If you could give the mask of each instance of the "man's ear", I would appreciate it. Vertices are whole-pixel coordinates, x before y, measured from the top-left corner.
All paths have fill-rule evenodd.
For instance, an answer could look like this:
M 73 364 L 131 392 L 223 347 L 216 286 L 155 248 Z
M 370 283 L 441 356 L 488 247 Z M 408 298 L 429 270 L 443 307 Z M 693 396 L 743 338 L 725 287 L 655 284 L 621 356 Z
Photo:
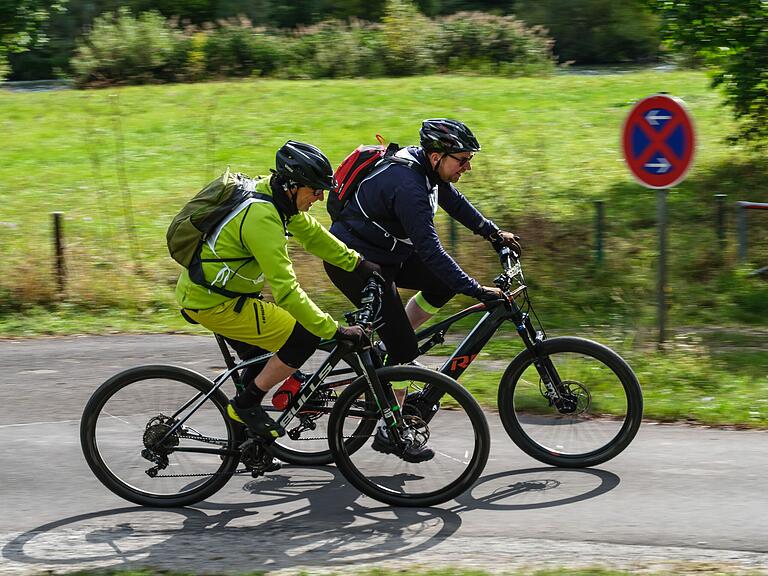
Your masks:
M 428 157 L 430 161 L 433 168 L 435 167 L 435 166 L 442 156 L 443 155 L 439 152 L 428 152 Z

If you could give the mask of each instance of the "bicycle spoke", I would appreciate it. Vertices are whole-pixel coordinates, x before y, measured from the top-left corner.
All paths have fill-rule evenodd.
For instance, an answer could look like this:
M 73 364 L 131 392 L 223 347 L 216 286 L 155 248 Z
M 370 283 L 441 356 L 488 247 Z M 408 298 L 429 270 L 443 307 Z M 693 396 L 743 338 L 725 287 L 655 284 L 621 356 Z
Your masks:
M 456 389 L 445 386 L 440 408 L 430 419 L 414 408 L 414 396 L 409 397 L 402 410 L 406 426 L 399 432 L 412 447 L 422 446 L 433 453 L 428 459 L 421 450 L 404 450 L 380 429 L 380 423 L 373 402 L 364 398 L 367 387 L 361 386 L 349 392 L 350 397 L 339 401 L 339 416 L 343 411 L 343 422 L 337 427 L 332 424 L 333 434 L 353 435 L 361 426 L 371 430 L 370 434 L 364 434 L 363 443 L 355 452 L 345 450 L 337 464 L 349 479 L 365 493 L 386 503 L 398 505 L 430 505 L 448 500 L 468 487 L 481 471 L 487 457 L 487 447 L 483 430 L 487 431 L 483 415 L 476 403 L 468 394 L 456 385 Z M 418 368 L 417 376 L 405 379 L 397 378 L 396 389 L 406 382 L 412 388 L 420 388 L 433 377 L 434 373 Z M 359 411 L 359 404 L 366 402 L 366 412 Z M 441 386 L 443 382 L 431 382 L 435 386 Z M 383 377 L 383 383 L 394 382 Z M 337 437 L 334 447 L 340 446 Z M 407 368 L 398 369 L 407 372 Z
M 139 380 L 117 389 L 104 402 L 93 424 L 93 446 L 106 472 L 128 490 L 138 492 L 149 498 L 174 497 L 198 489 L 212 477 L 232 473 L 224 464 L 226 451 L 230 445 L 229 432 L 219 408 L 209 401 L 205 403 L 175 432 L 168 434 L 175 423 L 188 414 L 189 408 L 172 419 L 173 414 L 199 391 L 183 381 L 159 377 Z

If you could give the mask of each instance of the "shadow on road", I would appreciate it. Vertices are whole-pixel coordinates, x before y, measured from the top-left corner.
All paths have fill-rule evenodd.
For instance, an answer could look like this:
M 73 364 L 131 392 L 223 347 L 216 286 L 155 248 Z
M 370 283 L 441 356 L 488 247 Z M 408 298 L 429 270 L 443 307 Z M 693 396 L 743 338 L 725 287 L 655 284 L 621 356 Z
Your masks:
M 482 476 L 472 488 L 457 498 L 458 505 L 449 508 L 454 512 L 462 512 L 468 510 L 530 510 L 565 505 L 593 498 L 614 489 L 620 482 L 619 477 L 613 473 L 597 469 L 573 469 L 542 467 L 502 472 L 491 475 Z
M 612 473 L 590 469 L 533 468 L 485 476 L 451 508 L 395 508 L 379 505 L 349 486 L 334 467 L 308 469 L 292 468 L 243 484 L 242 493 L 233 493 L 233 503 L 205 502 L 193 508 L 156 509 L 137 507 L 124 507 L 61 519 L 22 533 L 6 544 L 1 553 L 5 560 L 23 564 L 35 570 L 66 571 L 85 568 L 134 568 L 145 567 L 205 572 L 273 570 L 302 567 L 330 567 L 414 557 L 453 536 L 462 525 L 462 517 L 483 510 L 520 510 L 557 506 L 596 497 L 618 486 L 619 478 Z
M 246 483 L 242 491 L 258 496 L 258 502 L 236 503 L 204 503 L 195 508 L 159 509 L 128 507 L 69 517 L 26 531 L 7 543 L 1 553 L 6 560 L 58 571 L 86 567 L 110 567 L 135 568 L 146 566 L 203 571 L 272 570 L 302 566 L 333 566 L 415 554 L 439 543 L 455 533 L 462 523 L 457 513 L 435 508 L 390 508 L 361 497 L 358 491 L 348 486 L 335 468 L 322 468 L 327 477 L 304 479 L 279 473 Z

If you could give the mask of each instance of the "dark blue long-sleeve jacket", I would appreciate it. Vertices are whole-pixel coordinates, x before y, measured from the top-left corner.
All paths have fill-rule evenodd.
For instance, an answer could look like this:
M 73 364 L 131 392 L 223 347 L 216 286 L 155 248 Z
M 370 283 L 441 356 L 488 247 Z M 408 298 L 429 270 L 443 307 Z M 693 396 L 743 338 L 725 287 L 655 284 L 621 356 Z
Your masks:
M 479 294 L 480 284 L 466 274 L 442 246 L 434 225 L 434 218 L 438 205 L 453 218 L 475 233 L 486 237 L 498 229 L 493 222 L 485 218 L 453 185 L 440 180 L 434 171 L 423 149 L 419 147 L 407 147 L 397 152 L 397 156 L 418 162 L 422 171 L 401 164 L 385 163 L 376 169 L 362 182 L 356 195 L 343 210 L 341 219 L 333 223 L 331 232 L 349 246 L 364 255 L 367 259 L 385 266 L 401 264 L 415 252 L 435 275 L 444 280 L 453 291 L 475 297 Z

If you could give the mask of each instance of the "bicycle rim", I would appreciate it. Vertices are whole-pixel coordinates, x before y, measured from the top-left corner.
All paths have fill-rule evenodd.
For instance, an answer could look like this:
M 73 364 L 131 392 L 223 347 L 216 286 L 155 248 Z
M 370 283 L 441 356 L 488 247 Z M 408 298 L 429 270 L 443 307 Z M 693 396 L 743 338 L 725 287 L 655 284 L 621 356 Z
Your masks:
M 427 433 L 426 444 L 435 454 L 431 459 L 416 463 L 406 461 L 395 453 L 387 453 L 377 450 L 374 436 L 377 432 L 380 411 L 366 394 L 369 385 L 361 378 L 341 395 L 335 406 L 330 425 L 331 444 L 337 465 L 348 480 L 365 494 L 386 504 L 401 506 L 430 506 L 447 501 L 466 490 L 479 476 L 488 460 L 489 436 L 487 423 L 481 409 L 468 392 L 447 376 L 421 368 L 398 366 L 380 369 L 377 373 L 384 384 L 407 385 L 409 393 L 417 392 L 428 385 L 442 393 L 440 408 L 427 424 L 419 423 L 416 411 L 407 402 L 402 412 L 410 424 L 417 442 L 424 440 Z M 353 452 L 347 449 L 345 441 L 361 427 L 361 421 L 369 431 L 363 445 Z
M 552 339 L 541 343 L 540 354 L 551 362 L 572 405 L 558 407 L 557 402 L 550 399 L 529 351 L 522 352 L 509 366 L 502 379 L 499 400 L 502 422 L 513 441 L 527 453 L 542 462 L 558 466 L 582 467 L 595 465 L 615 457 L 632 441 L 639 427 L 642 416 L 642 395 L 636 378 L 625 361 L 611 350 L 595 342 L 579 338 L 566 337 Z
M 225 417 L 226 397 L 219 391 L 190 416 L 181 429 L 164 440 L 161 448 L 157 444 L 173 423 L 189 413 L 189 408 L 172 418 L 191 399 L 210 390 L 213 383 L 197 373 L 177 367 L 149 366 L 126 371 L 112 378 L 99 388 L 86 407 L 81 424 L 81 441 L 85 457 L 95 474 L 108 488 L 123 498 L 142 505 L 163 506 L 177 506 L 190 504 L 206 498 L 225 484 L 236 468 L 238 460 L 235 450 L 238 439 L 232 422 Z M 159 469 L 154 477 L 147 473 L 157 464 L 142 456 L 142 451 L 152 445 L 155 454 L 167 459 L 167 464 Z M 184 448 L 221 449 L 231 451 L 231 455 L 178 451 Z

